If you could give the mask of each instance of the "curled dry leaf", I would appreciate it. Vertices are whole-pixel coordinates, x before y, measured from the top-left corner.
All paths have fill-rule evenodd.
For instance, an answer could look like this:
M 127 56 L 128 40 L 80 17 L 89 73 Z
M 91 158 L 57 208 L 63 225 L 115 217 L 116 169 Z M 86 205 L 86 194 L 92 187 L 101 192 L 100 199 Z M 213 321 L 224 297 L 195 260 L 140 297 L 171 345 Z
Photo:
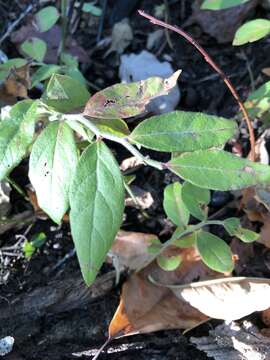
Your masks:
M 189 329 L 207 320 L 209 318 L 188 304 L 186 301 L 175 296 L 171 289 L 156 285 L 148 279 L 150 277 L 162 283 L 172 284 L 179 283 L 186 283 L 199 278 L 201 279 L 212 278 L 220 275 L 212 271 L 203 264 L 197 252 L 194 248 L 181 249 L 174 247 L 169 247 L 163 255 L 179 255 L 183 258 L 180 265 L 176 270 L 168 272 L 161 269 L 156 262 L 153 262 L 140 272 L 133 274 L 123 286 L 120 304 L 110 324 L 109 330 L 110 336 L 120 335 L 134 333 L 143 333 L 174 328 Z
M 240 6 L 230 8 L 223 10 L 216 11 L 206 10 L 201 10 L 201 7 L 203 0 L 197 0 L 192 4 L 193 11 L 192 18 L 186 23 L 189 24 L 195 22 L 199 24 L 203 30 L 205 32 L 215 38 L 216 38 L 219 43 L 231 42 L 233 39 L 236 31 L 239 27 L 243 21 L 257 4 L 257 0 L 251 0 L 244 4 Z
M 12 105 L 16 103 L 18 97 L 24 99 L 28 98 L 28 88 L 30 88 L 30 84 L 31 82 L 29 73 L 30 65 L 28 62 L 27 64 L 22 66 L 18 68 L 12 68 L 4 82 L 1 84 L 0 91 L 0 102 L 6 105 Z
M 120 169 L 125 172 L 126 171 L 130 169 L 132 169 L 144 164 L 142 160 L 134 156 L 135 157 L 130 157 L 123 160 L 120 166 Z
M 153 77 L 137 82 L 126 84 L 117 84 L 107 88 L 97 93 L 89 99 L 84 110 L 84 115 L 92 117 L 107 119 L 122 118 L 129 118 L 140 114 L 145 111 L 145 107 L 152 99 L 163 95 L 167 95 L 169 91 L 175 87 L 178 78 L 181 72 L 179 69 L 169 78 L 165 79 L 158 77 Z
M 194 283 L 189 285 L 177 286 L 170 286 L 171 289 L 178 298 L 183 299 L 206 315 L 213 318 L 227 320 L 236 320 L 248 315 L 256 311 L 261 311 L 267 309 L 270 304 L 270 279 L 264 279 L 239 277 L 212 280 Z
M 270 307 L 268 308 L 263 311 L 262 310 L 261 317 L 261 318 L 264 324 L 269 328 L 270 328 Z
M 144 190 L 136 186 L 131 186 L 130 189 L 132 192 L 133 196 L 125 198 L 125 205 L 131 207 L 135 207 L 141 209 L 146 209 L 150 208 L 153 204 L 154 200 L 150 192 Z
M 149 234 L 137 232 L 131 232 L 120 230 L 117 234 L 111 249 L 108 255 L 117 259 L 117 262 L 120 268 L 124 267 L 131 270 L 135 270 L 141 268 L 146 263 L 147 263 L 152 256 L 147 249 L 151 246 L 153 242 L 158 240 L 157 236 L 153 234 Z

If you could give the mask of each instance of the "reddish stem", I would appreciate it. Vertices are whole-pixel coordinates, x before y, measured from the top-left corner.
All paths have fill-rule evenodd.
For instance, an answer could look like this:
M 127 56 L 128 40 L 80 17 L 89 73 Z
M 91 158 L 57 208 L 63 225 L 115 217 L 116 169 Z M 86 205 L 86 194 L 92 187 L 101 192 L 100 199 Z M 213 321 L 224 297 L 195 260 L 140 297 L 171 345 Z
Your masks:
M 188 34 L 184 31 L 176 26 L 171 25 L 157 19 L 141 10 L 138 10 L 139 14 L 144 17 L 148 19 L 152 23 L 160 26 L 170 30 L 177 33 L 183 37 L 197 49 L 203 56 L 206 62 L 219 74 L 237 102 L 242 112 L 248 128 L 250 141 L 251 150 L 250 155 L 250 159 L 255 162 L 255 140 L 254 133 L 251 120 L 245 107 L 237 91 L 229 79 L 225 74 L 206 51 Z

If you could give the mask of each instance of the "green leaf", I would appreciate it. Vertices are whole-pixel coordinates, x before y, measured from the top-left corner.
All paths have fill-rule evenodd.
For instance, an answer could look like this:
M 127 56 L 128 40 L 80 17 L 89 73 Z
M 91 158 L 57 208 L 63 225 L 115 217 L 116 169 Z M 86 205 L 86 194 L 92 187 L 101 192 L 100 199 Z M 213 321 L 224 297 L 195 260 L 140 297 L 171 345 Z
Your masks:
M 172 241 L 173 243 L 173 245 L 182 248 L 188 248 L 193 246 L 196 244 L 197 232 L 195 232 L 195 231 L 188 235 L 182 236 L 183 231 L 186 231 L 182 228 L 184 227 L 178 227 L 174 232 L 171 239 L 169 240 L 171 244 Z
M 88 140 L 86 141 L 91 142 L 94 137 L 94 133 L 92 133 L 89 129 L 84 127 L 84 125 L 83 125 L 77 121 L 71 120 L 66 120 L 65 122 L 69 125 L 71 129 L 72 129 L 76 132 L 81 136 L 83 140 Z M 88 143 L 87 146 L 89 145 Z
M 75 170 L 77 162 L 77 151 L 75 141 L 73 136 L 73 132 L 68 125 L 62 122 L 55 121 L 48 125 L 39 136 L 33 146 L 30 158 L 29 167 L 29 177 L 36 192 L 39 205 L 56 223 L 60 223 L 69 206 L 69 190 L 72 176 Z
M 223 221 L 224 227 L 229 234 L 229 235 L 234 236 L 238 229 L 241 225 L 240 224 L 240 220 L 237 218 L 228 218 Z
M 36 249 L 35 247 L 30 241 L 26 240 L 25 240 L 22 247 L 23 253 L 26 259 L 27 257 L 27 259 L 31 258 L 34 253 L 35 253 Z
M 255 185 L 262 184 L 270 182 L 270 166 L 252 162 L 246 159 L 240 158 L 230 153 L 219 150 L 205 150 L 191 153 L 186 153 L 171 160 L 167 165 L 171 171 L 189 182 L 195 185 L 203 188 L 223 191 L 240 189 Z
M 41 232 L 40 233 L 34 234 L 31 239 L 31 242 L 35 248 L 40 248 L 45 242 L 47 238 L 45 233 Z
M 59 17 L 60 16 L 56 7 L 52 6 L 48 6 L 37 12 L 39 13 L 37 13 L 35 16 L 35 20 L 40 32 L 45 32 L 52 28 L 55 23 L 56 23 Z
M 254 118 L 257 117 L 262 118 L 265 114 L 269 114 L 270 106 L 270 80 L 262 85 L 248 96 L 247 100 L 245 102 L 245 106 L 248 111 L 250 116 Z
M 25 65 L 26 65 L 27 61 L 26 59 L 18 58 L 13 58 L 15 59 L 11 59 L 2 64 L 0 64 L 0 81 L 4 80 L 9 74 L 11 69 L 15 68 L 19 68 Z
M 48 84 L 45 92 L 42 97 L 43 101 L 49 106 L 60 112 L 65 113 L 78 108 L 84 106 L 89 97 L 89 94 L 86 88 L 80 82 L 69 77 L 64 75 L 57 74 L 53 74 Z
M 29 147 L 33 141 L 35 129 L 35 122 L 37 115 L 37 110 L 38 102 L 34 102 L 31 100 L 25 100 L 18 103 L 12 107 L 8 116 L 0 122 L 0 181 L 14 168 L 18 165 L 27 153 Z
M 270 34 L 270 20 L 262 19 L 257 19 L 248 22 L 244 24 L 238 29 L 236 33 L 233 41 L 233 45 L 237 46 L 256 41 Z
M 83 6 L 82 11 L 87 13 L 91 13 L 93 16 L 97 16 L 97 17 L 101 16 L 102 12 L 101 8 L 100 8 L 96 6 L 92 3 L 84 3 Z
M 91 119 L 91 123 L 92 121 L 98 129 L 104 132 L 115 135 L 119 137 L 125 137 L 130 134 L 130 132 L 127 125 L 124 120 L 120 119 L 93 119 L 95 118 Z
M 36 234 L 32 237 L 31 241 L 26 240 L 23 244 L 23 247 L 22 247 L 24 255 L 27 258 L 31 258 L 31 257 L 35 252 L 38 248 L 39 248 L 44 244 L 46 240 L 46 236 L 43 232 Z
M 157 264 L 165 271 L 173 271 L 178 268 L 181 263 L 182 259 L 182 258 L 180 255 L 176 256 L 171 256 L 169 257 L 161 255 L 157 257 Z
M 210 268 L 216 271 L 224 273 L 233 271 L 234 264 L 233 266 L 232 254 L 230 248 L 223 240 L 216 236 L 210 233 L 204 231 L 200 231 L 197 235 L 197 248 L 201 257 L 203 262 Z
M 205 0 L 202 5 L 201 8 L 201 9 L 206 10 L 220 10 L 229 8 L 233 7 L 238 6 L 245 3 L 250 0 Z
M 259 237 L 259 234 L 248 229 L 243 228 L 240 224 L 240 220 L 237 218 L 229 218 L 225 220 L 224 221 L 224 226 L 226 230 L 231 236 L 235 236 L 245 243 L 248 243 L 256 241 Z
M 88 286 L 93 282 L 111 246 L 117 232 L 122 222 L 124 206 L 124 189 L 123 180 L 117 162 L 110 151 L 104 143 L 99 141 L 89 146 L 84 152 L 80 158 L 70 191 L 70 203 L 71 207 L 70 216 L 71 229 L 74 242 L 82 273 L 85 281 Z
M 49 78 L 55 73 L 59 71 L 61 68 L 60 66 L 51 64 L 45 64 L 41 66 L 40 66 L 38 70 L 34 73 L 32 77 L 32 81 L 31 88 L 35 87 L 38 83 L 48 79 Z
M 248 229 L 247 229 L 240 227 L 235 235 L 238 238 L 242 241 L 246 243 L 254 242 L 255 241 L 259 239 L 260 235 L 257 233 Z
M 140 123 L 133 131 L 130 137 L 131 140 L 145 147 L 150 149 L 168 152 L 179 151 L 184 152 L 210 148 L 222 145 L 235 134 L 237 127 L 235 122 L 219 117 L 193 112 L 177 111 L 152 117 Z
M 84 86 L 86 86 L 87 82 L 87 81 L 79 69 L 75 67 L 63 66 L 62 65 L 62 69 L 61 67 L 63 73 L 73 79 L 79 82 Z
M 26 55 L 39 62 L 42 62 L 45 56 L 47 50 L 47 46 L 45 42 L 42 40 L 38 38 L 33 37 L 24 41 L 21 46 L 21 49 Z
M 175 86 L 181 71 L 177 71 L 170 78 L 166 79 L 158 77 L 154 77 L 137 82 L 126 84 L 123 83 L 114 85 L 103 90 L 97 93 L 89 99 L 84 110 L 84 115 L 96 118 L 112 119 L 119 118 L 126 118 L 138 115 L 145 111 L 145 106 L 154 98 L 162 95 L 166 95 Z
M 196 218 L 202 221 L 206 219 L 207 215 L 207 206 L 205 205 L 208 205 L 210 201 L 210 192 L 208 189 L 204 189 L 196 186 L 188 182 L 184 182 L 182 190 L 182 197 L 185 204 L 190 213 Z
M 167 216 L 177 225 L 180 226 L 185 226 L 188 224 L 189 218 L 189 212 L 184 203 L 182 197 L 182 185 L 178 182 L 173 183 L 167 186 L 166 187 L 164 191 L 164 197 L 163 206 Z

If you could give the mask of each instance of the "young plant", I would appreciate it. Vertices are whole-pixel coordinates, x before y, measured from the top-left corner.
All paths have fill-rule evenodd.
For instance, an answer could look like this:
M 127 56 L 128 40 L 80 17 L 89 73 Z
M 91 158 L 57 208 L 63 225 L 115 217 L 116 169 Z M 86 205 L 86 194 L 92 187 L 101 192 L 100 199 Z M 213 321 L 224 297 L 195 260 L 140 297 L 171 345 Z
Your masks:
M 235 190 L 259 184 L 265 185 L 270 183 L 270 167 L 243 159 L 222 150 L 223 145 L 233 136 L 237 130 L 235 122 L 224 118 L 201 113 L 177 111 L 167 114 L 151 117 L 142 121 L 131 133 L 124 119 L 145 113 L 145 106 L 155 97 L 168 93 L 175 85 L 180 72 L 178 71 L 166 80 L 156 77 L 135 83 L 114 85 L 99 92 L 91 97 L 83 84 L 68 76 L 56 74 L 52 76 L 40 100 L 25 100 L 16 104 L 7 112 L 3 112 L 0 124 L 0 180 L 4 179 L 20 162 L 24 158 L 30 154 L 29 167 L 29 178 L 36 192 L 39 205 L 56 223 L 60 223 L 65 213 L 69 212 L 72 235 L 84 280 L 88 286 L 93 282 L 122 223 L 125 191 L 123 177 L 115 158 L 105 141 L 109 140 L 122 145 L 145 164 L 162 171 L 172 171 L 186 181 L 182 187 L 180 183 L 171 185 L 166 190 L 166 202 L 165 209 L 168 215 L 178 226 L 177 240 L 181 241 L 188 235 L 196 232 L 196 245 L 206 264 L 221 271 L 231 269 L 232 265 L 229 261 L 229 251 L 225 243 L 213 235 L 199 230 L 207 223 L 205 207 L 209 200 L 208 189 L 223 190 Z M 146 157 L 139 151 L 141 147 L 173 154 L 172 159 L 166 163 L 159 162 Z M 226 259 L 226 266 L 214 265 L 205 252 L 217 251 L 217 246 Z M 193 226 L 188 226 L 189 213 L 203 222 Z M 230 231 L 236 235 L 243 232 L 237 223 Z M 39 120 L 43 120 L 43 129 L 35 132 L 35 125 Z M 174 239 L 163 245 L 168 246 Z M 84 106 L 83 112 L 77 110 Z
M 234 236 L 245 242 L 252 242 L 258 239 L 259 235 L 252 231 L 241 227 L 240 222 L 238 218 L 229 218 L 223 221 L 217 220 L 208 220 L 208 205 L 210 201 L 210 192 L 208 189 L 200 188 L 186 181 L 181 185 L 178 181 L 165 187 L 163 207 L 168 217 L 177 227 L 171 239 L 166 242 L 161 248 L 162 252 L 167 245 L 173 245 L 180 248 L 196 247 L 204 263 L 213 270 L 220 272 L 232 272 L 234 265 L 230 248 L 225 241 L 218 237 L 203 229 L 206 226 L 216 225 L 224 227 L 230 236 Z M 181 262 L 181 256 L 166 257 L 160 254 L 157 258 L 158 263 L 164 270 L 169 271 L 175 270 Z M 200 221 L 197 225 L 189 225 L 190 215 Z

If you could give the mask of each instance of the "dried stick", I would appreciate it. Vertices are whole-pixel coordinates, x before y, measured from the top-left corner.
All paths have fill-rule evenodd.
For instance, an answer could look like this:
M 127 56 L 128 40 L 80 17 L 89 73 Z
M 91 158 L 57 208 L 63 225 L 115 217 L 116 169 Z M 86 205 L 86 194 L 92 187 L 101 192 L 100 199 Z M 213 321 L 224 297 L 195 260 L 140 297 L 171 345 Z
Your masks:
M 219 74 L 237 102 L 242 112 L 248 128 L 250 141 L 251 150 L 250 155 L 250 160 L 255 161 L 255 140 L 254 133 L 252 125 L 251 120 L 245 107 L 237 91 L 229 79 L 214 61 L 210 56 L 191 36 L 181 29 L 176 26 L 171 25 L 157 19 L 141 10 L 138 10 L 139 14 L 144 17 L 148 19 L 152 23 L 159 26 L 177 33 L 183 37 L 197 49 L 203 56 L 206 62 Z

